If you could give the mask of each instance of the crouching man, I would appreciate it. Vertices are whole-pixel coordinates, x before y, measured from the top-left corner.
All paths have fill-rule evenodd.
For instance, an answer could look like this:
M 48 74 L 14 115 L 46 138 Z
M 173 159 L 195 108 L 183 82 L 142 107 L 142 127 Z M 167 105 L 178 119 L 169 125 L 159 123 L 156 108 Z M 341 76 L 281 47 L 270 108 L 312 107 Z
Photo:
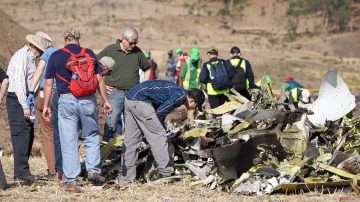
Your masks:
M 167 177 L 172 175 L 174 171 L 173 165 L 168 149 L 168 143 L 166 133 L 163 126 L 166 116 L 174 109 L 184 104 L 188 110 L 197 108 L 201 110 L 205 97 L 202 91 L 198 89 L 192 89 L 186 90 L 172 82 L 161 80 L 155 80 L 151 81 L 146 81 L 137 85 L 129 90 L 125 95 L 125 132 L 124 147 L 122 159 L 122 173 L 119 179 L 119 185 L 123 186 L 134 181 L 136 176 L 136 167 L 135 163 L 138 158 L 137 150 L 142 140 L 142 133 L 150 145 L 151 150 L 157 165 L 158 176 L 163 177 Z

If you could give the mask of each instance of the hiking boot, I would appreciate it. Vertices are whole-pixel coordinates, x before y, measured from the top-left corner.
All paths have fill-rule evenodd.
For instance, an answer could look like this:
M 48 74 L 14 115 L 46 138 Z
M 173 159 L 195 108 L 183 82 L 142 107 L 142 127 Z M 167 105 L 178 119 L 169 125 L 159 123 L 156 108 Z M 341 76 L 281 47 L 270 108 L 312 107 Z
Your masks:
M 90 181 L 94 182 L 98 182 L 102 183 L 105 182 L 105 177 L 102 176 L 98 173 L 94 173 L 96 172 L 89 171 L 88 173 L 87 180 Z
M 28 183 L 26 184 L 31 184 L 35 182 L 38 178 L 36 176 L 29 173 L 29 174 L 24 175 L 19 177 L 14 177 L 14 181 Z
M 76 180 L 74 181 L 68 182 L 64 182 L 63 185 L 63 189 L 64 187 L 65 191 L 76 193 L 82 193 L 83 191 L 79 185 L 78 181 Z

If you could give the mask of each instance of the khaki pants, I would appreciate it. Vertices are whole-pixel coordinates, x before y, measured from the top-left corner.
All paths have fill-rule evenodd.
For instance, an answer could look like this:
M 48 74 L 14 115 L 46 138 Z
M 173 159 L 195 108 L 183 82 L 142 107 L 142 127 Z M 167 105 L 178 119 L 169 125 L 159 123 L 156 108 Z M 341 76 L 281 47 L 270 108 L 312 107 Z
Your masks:
M 122 159 L 122 174 L 121 181 L 126 182 L 134 181 L 136 176 L 136 166 L 135 164 L 138 158 L 138 154 L 137 150 L 142 142 L 142 133 L 150 145 L 151 150 L 158 167 L 158 172 L 164 176 L 170 176 L 174 172 L 172 159 L 170 156 L 167 138 L 165 130 L 160 122 L 152 105 L 146 102 L 129 100 L 125 99 L 125 135 Z
M 54 174 L 56 173 L 55 166 L 55 160 L 54 139 L 54 135 L 52 121 L 48 122 L 42 117 L 42 113 L 44 104 L 44 99 L 39 96 L 36 99 L 36 116 L 37 120 L 40 125 L 41 132 L 40 139 L 42 146 L 43 153 L 47 162 L 48 170 L 49 174 Z

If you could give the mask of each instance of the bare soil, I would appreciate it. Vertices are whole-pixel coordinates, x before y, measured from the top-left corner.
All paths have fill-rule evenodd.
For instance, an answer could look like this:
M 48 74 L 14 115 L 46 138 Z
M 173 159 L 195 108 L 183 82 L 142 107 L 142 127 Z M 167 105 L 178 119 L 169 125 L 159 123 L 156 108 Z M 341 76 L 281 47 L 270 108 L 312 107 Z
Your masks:
M 115 42 L 123 28 L 130 26 L 137 28 L 140 34 L 139 47 L 143 49 L 151 48 L 153 57 L 159 64 L 161 78 L 165 78 L 165 66 L 167 57 L 166 50 L 180 47 L 187 51 L 192 47 L 200 47 L 204 62 L 207 60 L 206 49 L 214 44 L 220 51 L 220 58 L 230 58 L 229 49 L 235 45 L 241 48 L 243 56 L 251 62 L 257 80 L 265 73 L 269 73 L 273 79 L 275 88 L 279 87 L 284 76 L 289 74 L 305 86 L 309 88 L 320 88 L 321 79 L 328 69 L 337 68 L 344 80 L 351 88 L 353 93 L 358 95 L 360 91 L 360 45 L 360 32 L 356 31 L 349 33 L 339 33 L 323 36 L 319 34 L 305 35 L 306 30 L 313 30 L 320 22 L 318 18 L 301 18 L 298 23 L 298 30 L 300 34 L 293 43 L 287 40 L 286 17 L 287 1 L 270 0 L 264 1 L 248 1 L 243 11 L 237 10 L 232 10 L 234 17 L 217 15 L 223 4 L 212 1 L 202 1 L 192 0 L 184 1 L 176 0 L 172 1 L 164 0 L 80 0 L 76 1 L 66 0 L 61 1 L 49 0 L 1 0 L 0 7 L 0 66 L 5 69 L 13 53 L 26 44 L 25 37 L 30 32 L 44 31 L 56 40 L 58 48 L 63 46 L 62 34 L 67 27 L 76 26 L 81 30 L 81 45 L 99 52 L 107 45 Z M 123 192 L 100 190 L 96 188 L 89 187 L 86 194 L 65 194 L 58 184 L 52 183 L 30 187 L 14 185 L 9 191 L 0 192 L 0 201 L 31 200 L 71 201 L 75 200 L 98 201 L 116 200 L 127 201 L 139 200 L 150 201 L 165 201 L 169 200 L 182 201 L 227 201 L 231 200 L 240 201 L 257 201 L 261 200 L 272 201 L 318 201 L 322 200 L 337 201 L 339 197 L 346 194 L 340 193 L 325 195 L 318 192 L 314 192 L 307 194 L 286 196 L 280 195 L 261 197 L 248 197 L 225 193 L 217 190 L 213 191 L 203 187 L 189 188 L 187 180 L 173 185 L 160 186 L 140 185 Z M 10 137 L 5 105 L 0 105 L 0 147 L 8 147 Z M 46 174 L 45 160 L 41 158 L 31 158 L 31 170 L 36 174 Z M 2 159 L 8 179 L 12 180 L 12 158 L 6 157 Z M 103 128 L 104 117 L 100 114 L 100 128 Z M 350 194 L 350 200 L 360 199 Z M 355 27 L 359 28 L 360 22 L 356 22 Z M 40 135 L 38 129 L 35 135 Z

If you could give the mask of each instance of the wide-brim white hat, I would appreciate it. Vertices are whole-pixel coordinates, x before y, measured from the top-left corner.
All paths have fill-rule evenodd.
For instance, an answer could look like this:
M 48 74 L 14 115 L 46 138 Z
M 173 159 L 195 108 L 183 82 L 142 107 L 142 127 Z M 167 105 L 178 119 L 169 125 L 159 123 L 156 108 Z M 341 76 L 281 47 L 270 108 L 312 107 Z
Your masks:
M 47 43 L 46 39 L 43 38 L 39 36 L 31 34 L 30 34 L 26 36 L 26 40 L 30 43 L 37 47 L 38 48 L 43 51 L 48 47 L 48 43 Z

